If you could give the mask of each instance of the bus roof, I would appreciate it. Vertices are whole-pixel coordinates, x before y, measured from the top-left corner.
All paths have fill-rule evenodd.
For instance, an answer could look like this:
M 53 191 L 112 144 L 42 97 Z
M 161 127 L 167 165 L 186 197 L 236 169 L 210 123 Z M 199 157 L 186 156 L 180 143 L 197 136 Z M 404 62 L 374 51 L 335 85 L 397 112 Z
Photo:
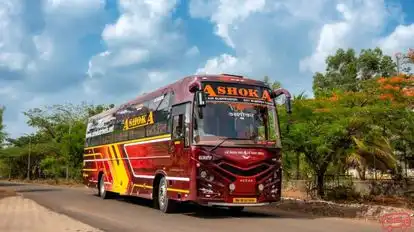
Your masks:
M 243 76 L 230 74 L 202 74 L 196 75 L 187 76 L 176 81 L 175 82 L 157 89 L 148 93 L 144 93 L 129 101 L 113 108 L 100 113 L 90 117 L 89 119 L 96 119 L 104 117 L 114 113 L 119 110 L 130 105 L 138 104 L 157 97 L 170 90 L 174 91 L 176 95 L 176 102 L 182 102 L 191 100 L 192 96 L 188 89 L 189 85 L 195 81 L 203 82 L 204 81 L 219 82 L 236 83 L 261 86 L 266 87 L 270 87 L 265 82 L 258 80 L 247 78 Z

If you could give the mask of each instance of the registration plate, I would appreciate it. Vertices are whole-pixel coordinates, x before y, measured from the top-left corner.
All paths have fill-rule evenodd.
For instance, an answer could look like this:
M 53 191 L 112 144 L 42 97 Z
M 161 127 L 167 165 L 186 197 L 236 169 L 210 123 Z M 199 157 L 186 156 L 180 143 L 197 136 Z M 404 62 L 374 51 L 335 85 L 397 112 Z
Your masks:
M 257 199 L 255 198 L 233 198 L 233 203 L 244 203 L 242 204 L 256 203 L 257 201 Z

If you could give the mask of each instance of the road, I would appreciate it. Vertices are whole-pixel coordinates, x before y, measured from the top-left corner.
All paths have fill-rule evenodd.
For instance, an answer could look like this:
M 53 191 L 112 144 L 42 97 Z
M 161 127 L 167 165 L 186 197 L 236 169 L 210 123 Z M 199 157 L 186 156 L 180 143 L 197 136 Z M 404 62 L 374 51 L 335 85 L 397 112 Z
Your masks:
M 348 219 L 330 218 L 318 218 L 280 211 L 275 207 L 259 208 L 236 215 L 232 215 L 226 209 L 212 209 L 200 207 L 188 206 L 184 207 L 179 213 L 166 215 L 152 208 L 150 202 L 136 198 L 125 198 L 102 200 L 89 190 L 85 188 L 71 188 L 29 184 L 13 184 L 5 182 L 0 182 L 0 186 L 15 189 L 26 197 L 56 212 L 65 214 L 75 219 L 105 231 L 112 232 L 128 231 L 141 232 L 158 232 L 162 231 L 175 232 L 226 232 L 241 231 L 258 232 L 277 231 L 300 232 L 321 232 L 325 231 L 346 232 L 377 232 L 382 231 L 379 223 L 371 222 L 370 223 Z

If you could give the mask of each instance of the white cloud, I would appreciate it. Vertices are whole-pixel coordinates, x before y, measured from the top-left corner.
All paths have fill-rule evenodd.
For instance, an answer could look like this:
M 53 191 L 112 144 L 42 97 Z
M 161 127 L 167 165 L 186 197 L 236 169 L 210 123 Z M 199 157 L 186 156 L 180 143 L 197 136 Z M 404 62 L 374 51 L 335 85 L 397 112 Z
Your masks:
M 197 46 L 194 46 L 192 47 L 186 51 L 185 55 L 191 57 L 198 55 L 199 55 L 200 52 Z
M 76 103 L 86 99 L 91 103 L 118 103 L 134 97 L 143 91 L 156 88 L 195 71 L 199 73 L 230 73 L 246 75 L 255 78 L 261 78 L 266 75 L 278 80 L 293 93 L 311 89 L 312 81 L 310 71 L 323 70 L 325 57 L 339 47 L 360 48 L 379 45 L 387 52 L 412 47 L 413 25 L 398 26 L 390 35 L 383 36 L 384 27 L 390 20 L 402 23 L 403 18 L 399 7 L 386 5 L 382 0 L 351 1 L 339 0 L 280 0 L 190 0 L 190 16 L 209 20 L 214 27 L 210 34 L 219 38 L 229 47 L 200 63 L 199 59 L 206 56 L 205 50 L 217 51 L 217 47 L 205 48 L 204 40 L 197 40 L 197 45 L 188 44 L 185 31 L 188 27 L 185 21 L 174 18 L 173 13 L 180 0 L 118 0 L 119 19 L 105 26 L 105 0 L 43 0 L 39 9 L 25 5 L 32 1 L 2 0 L 0 4 L 0 94 L 1 104 L 6 104 L 6 120 L 8 131 L 15 135 L 28 130 L 21 112 L 29 108 L 68 101 Z M 105 48 L 100 50 L 83 45 L 85 36 L 100 34 Z M 29 13 L 37 15 L 37 23 L 25 18 Z M 36 29 L 29 28 L 34 24 L 38 24 Z M 190 31 L 187 36 L 195 36 Z
M 142 1 L 126 0 L 119 0 L 119 11 L 122 13 L 117 22 L 106 26 L 102 34 L 103 38 L 110 48 L 127 43 L 136 44 L 147 44 L 152 46 L 156 46 L 159 39 L 161 40 L 163 25 L 177 2 L 176 0 L 166 0 L 154 1 L 146 0 Z M 152 40 L 157 38 L 158 40 Z
M 170 80 L 180 77 L 173 75 L 175 69 L 179 63 L 184 65 L 186 60 L 190 59 L 199 52 L 197 47 L 187 48 L 186 41 L 184 36 L 180 31 L 180 20 L 176 20 L 172 18 L 172 14 L 179 1 L 173 0 L 162 0 L 156 1 L 146 0 L 142 1 L 126 0 L 119 0 L 119 10 L 121 14 L 115 23 L 106 25 L 102 33 L 102 37 L 107 47 L 107 51 L 92 57 L 89 63 L 89 68 L 87 73 L 89 77 L 84 84 L 84 89 L 89 91 L 89 93 L 94 94 L 105 92 L 109 94 L 119 95 L 121 93 L 128 93 L 129 90 L 133 90 L 137 93 L 146 88 L 159 84 L 160 80 Z M 114 89 L 115 82 L 118 87 Z M 93 87 L 94 91 L 90 92 Z
M 21 135 L 21 132 L 29 130 L 22 112 L 34 107 L 39 107 L 44 104 L 55 103 L 60 103 L 69 99 L 74 102 L 80 102 L 84 96 L 79 91 L 79 85 L 87 66 L 87 61 L 83 64 L 82 59 L 86 54 L 84 48 L 80 48 L 80 39 L 89 34 L 99 30 L 96 20 L 89 20 L 93 17 L 98 17 L 104 6 L 105 0 L 84 0 L 40 1 L 2 0 L 0 4 L 0 101 L 6 106 L 4 121 L 7 126 L 7 131 L 13 136 Z
M 82 0 L 44 0 L 44 7 L 45 13 L 55 15 L 59 15 L 65 18 L 70 17 L 74 17 L 78 18 L 84 16 L 90 16 L 91 12 L 95 12 L 101 10 L 105 4 L 105 0 L 86 0 L 88 1 Z
M 233 69 L 237 68 L 237 64 L 239 63 L 237 58 L 228 54 L 223 54 L 218 57 L 214 58 L 213 58 L 207 61 L 207 62 L 203 68 L 199 68 L 196 72 L 198 74 L 212 74 L 229 72 L 231 70 L 235 70 Z
M 300 69 L 303 71 L 320 72 L 324 70 L 325 66 L 325 60 L 327 56 L 332 54 L 339 48 L 346 48 L 351 47 L 356 49 L 375 46 L 375 38 L 377 38 L 383 30 L 387 22 L 388 11 L 383 0 L 367 0 L 365 1 L 350 1 L 336 4 L 336 9 L 341 16 L 341 20 L 335 22 L 324 24 L 321 28 L 316 48 L 312 55 L 305 58 L 300 61 Z
M 252 14 L 256 12 L 260 12 L 264 9 L 266 1 L 264 0 L 247 0 L 243 1 L 237 0 L 224 0 L 217 4 L 217 1 L 210 1 L 210 4 L 203 0 L 193 0 L 190 4 L 190 14 L 194 17 L 203 17 L 210 16 L 211 21 L 215 23 L 216 27 L 215 33 L 219 36 L 223 38 L 226 43 L 231 47 L 235 47 L 234 43 L 229 34 L 229 29 L 234 25 L 242 21 Z M 205 11 L 204 7 L 210 10 Z M 207 15 L 208 11 L 211 15 Z
M 387 53 L 391 55 L 394 55 L 394 53 L 399 52 L 405 52 L 409 48 L 413 48 L 414 46 L 414 24 L 410 24 L 412 25 L 398 25 L 393 32 L 389 35 L 385 37 L 380 39 L 378 43 L 381 48 Z
M 4 0 L 0 2 L 0 70 L 5 69 L 12 71 L 18 71 L 24 69 L 27 63 L 27 57 L 26 55 L 20 46 L 24 39 L 24 30 L 22 26 L 22 22 L 21 18 L 22 14 L 22 5 L 21 1 L 17 0 Z
M 211 58 L 199 68 L 197 72 L 232 72 L 258 78 L 268 75 L 273 79 L 281 81 L 283 85 L 293 92 L 298 92 L 311 89 L 313 72 L 324 70 L 326 57 L 334 52 L 339 48 L 353 48 L 357 49 L 377 46 L 384 30 L 389 23 L 400 23 L 402 20 L 400 7 L 386 3 L 382 0 L 352 0 L 348 1 L 340 0 L 331 1 L 323 0 L 308 1 L 304 0 L 280 1 L 236 1 L 237 5 L 232 1 L 220 0 L 212 1 L 192 0 L 190 7 L 191 17 L 207 18 L 218 28 L 224 28 L 223 32 L 219 30 L 215 31 L 233 51 L 224 53 Z M 404 33 L 408 39 L 409 33 L 400 31 L 399 38 Z
M 196 71 L 199 72 L 217 72 L 234 73 L 260 79 L 267 75 L 274 79 L 280 80 L 294 91 L 298 91 L 308 88 L 296 80 L 297 76 L 298 62 L 299 57 L 305 55 L 311 44 L 308 39 L 310 31 L 318 26 L 322 20 L 323 10 L 327 7 L 324 0 L 315 0 L 309 7 L 309 1 L 300 0 L 292 1 L 229 1 L 221 0 L 211 1 L 191 0 L 190 11 L 192 17 L 208 18 L 215 27 L 215 32 L 234 51 L 221 54 L 211 58 Z

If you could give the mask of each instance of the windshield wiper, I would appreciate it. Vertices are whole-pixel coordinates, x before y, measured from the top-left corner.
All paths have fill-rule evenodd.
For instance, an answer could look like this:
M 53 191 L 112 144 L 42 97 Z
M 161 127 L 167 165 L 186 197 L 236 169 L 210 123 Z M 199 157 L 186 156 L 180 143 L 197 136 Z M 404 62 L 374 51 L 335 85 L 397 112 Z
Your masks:
M 235 138 L 227 137 L 225 138 L 216 145 L 216 146 L 211 149 L 210 148 L 210 152 L 212 152 L 216 149 L 226 141 L 231 139 L 232 140 L 247 140 L 244 138 Z

